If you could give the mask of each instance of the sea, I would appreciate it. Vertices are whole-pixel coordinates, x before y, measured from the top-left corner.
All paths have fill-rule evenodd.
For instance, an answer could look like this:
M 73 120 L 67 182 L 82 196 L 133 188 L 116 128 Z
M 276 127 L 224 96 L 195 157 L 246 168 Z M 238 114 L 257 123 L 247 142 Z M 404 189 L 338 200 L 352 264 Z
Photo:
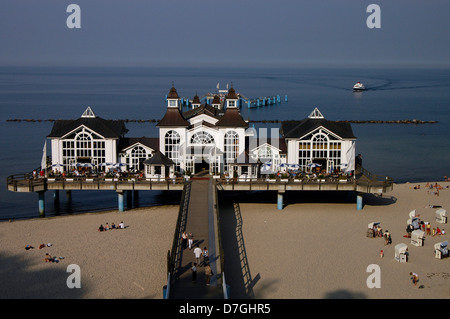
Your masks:
M 237 92 L 248 98 L 280 96 L 280 103 L 252 108 L 245 104 L 241 105 L 241 115 L 258 129 L 277 128 L 279 124 L 266 121 L 304 119 L 317 107 L 327 120 L 369 121 L 364 123 L 353 123 L 352 128 L 356 138 L 356 153 L 362 155 L 364 167 L 374 174 L 392 177 L 396 183 L 419 183 L 429 181 L 441 181 L 450 174 L 450 69 L 377 67 L 368 68 L 272 67 L 189 67 L 162 67 L 0 67 L 0 183 L 0 220 L 38 218 L 38 195 L 34 193 L 16 193 L 7 191 L 6 180 L 9 175 L 27 173 L 40 166 L 46 139 L 55 119 L 78 119 L 89 105 L 97 116 L 107 119 L 127 119 L 128 137 L 158 137 L 158 131 L 153 120 L 161 120 L 166 108 L 165 97 L 173 84 L 182 98 L 192 98 L 196 93 L 200 96 L 232 85 Z M 46 217 L 117 209 L 117 194 L 113 191 L 73 191 L 70 200 L 61 194 L 59 207 L 54 206 L 52 192 L 46 192 Z M 180 194 L 174 192 L 150 191 L 140 195 L 139 206 L 154 206 L 179 203 Z M 417 124 L 386 124 L 378 121 L 414 120 L 438 122 Z M 360 80 L 368 89 L 363 92 L 353 92 L 352 86 Z M 46 151 L 50 155 L 50 142 Z

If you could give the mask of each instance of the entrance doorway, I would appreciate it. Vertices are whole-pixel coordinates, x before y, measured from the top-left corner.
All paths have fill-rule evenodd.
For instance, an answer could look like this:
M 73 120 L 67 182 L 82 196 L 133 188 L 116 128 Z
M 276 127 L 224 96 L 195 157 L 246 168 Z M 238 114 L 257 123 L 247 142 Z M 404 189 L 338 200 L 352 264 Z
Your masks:
M 210 172 L 209 171 L 209 163 L 207 163 L 203 158 L 201 162 L 196 162 L 194 165 L 194 170 L 195 174 L 202 173 Z
M 325 158 L 315 158 L 314 160 L 313 158 L 313 163 L 319 164 L 322 166 L 315 168 L 316 172 L 321 172 L 319 171 L 326 170 L 327 168 L 327 159 Z

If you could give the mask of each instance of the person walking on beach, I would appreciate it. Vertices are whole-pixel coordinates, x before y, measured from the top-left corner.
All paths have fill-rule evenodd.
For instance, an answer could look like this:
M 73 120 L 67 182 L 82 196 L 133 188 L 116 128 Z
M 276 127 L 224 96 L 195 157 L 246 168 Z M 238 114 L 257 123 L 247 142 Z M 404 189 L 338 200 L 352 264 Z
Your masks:
M 385 241 L 385 245 L 387 245 L 391 243 L 392 243 L 391 235 L 390 234 L 388 230 L 386 230 L 384 234 Z
M 194 263 L 191 269 L 192 273 L 192 282 L 195 283 L 196 283 L 197 277 L 197 265 L 198 264 Z
M 207 249 L 207 247 L 204 247 L 202 255 L 203 257 L 203 262 L 202 260 L 203 265 L 205 265 L 209 263 L 209 253 Z
M 202 250 L 199 247 L 197 243 L 195 250 L 194 248 L 194 253 L 196 260 L 197 264 L 200 265 L 200 258 L 202 254 Z
M 206 285 L 208 286 L 210 285 L 210 281 L 211 277 L 213 274 L 213 272 L 208 262 L 205 266 Z
M 188 237 L 186 232 L 184 231 L 182 235 L 182 244 L 183 250 L 187 248 L 187 241 Z
M 188 239 L 188 243 L 189 249 L 192 249 L 193 240 L 194 236 L 193 236 L 192 232 L 189 232 Z

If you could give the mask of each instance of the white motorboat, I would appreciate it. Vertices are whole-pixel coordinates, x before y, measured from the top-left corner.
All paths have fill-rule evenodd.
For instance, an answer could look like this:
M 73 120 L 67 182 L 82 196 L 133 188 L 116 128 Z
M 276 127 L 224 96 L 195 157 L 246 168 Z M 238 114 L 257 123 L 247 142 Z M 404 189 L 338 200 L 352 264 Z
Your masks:
M 356 91 L 361 91 L 365 90 L 365 86 L 360 82 L 359 81 L 353 86 L 353 90 Z

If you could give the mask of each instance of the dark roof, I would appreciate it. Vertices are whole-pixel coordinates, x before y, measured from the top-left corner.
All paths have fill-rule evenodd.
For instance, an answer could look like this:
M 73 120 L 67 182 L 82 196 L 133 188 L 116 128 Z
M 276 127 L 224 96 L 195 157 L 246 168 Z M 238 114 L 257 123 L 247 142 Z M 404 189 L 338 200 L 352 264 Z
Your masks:
M 198 115 L 203 114 L 208 115 L 217 119 L 219 119 L 220 115 L 222 115 L 223 111 L 215 108 L 208 104 L 202 104 L 202 105 L 196 108 L 183 112 L 182 114 L 185 119 L 189 119 Z
M 128 137 L 130 138 L 124 138 L 120 139 L 119 144 L 119 148 L 118 146 L 119 151 L 122 151 L 127 148 L 137 143 L 140 143 L 155 150 L 159 150 L 159 138 L 142 137 L 138 138 L 132 137 Z
M 172 88 L 171 88 L 167 97 L 167 98 L 171 98 L 171 99 L 175 98 L 179 98 L 179 97 L 175 88 L 172 85 Z
M 197 94 L 196 94 L 193 99 L 192 104 L 201 104 L 200 100 Z
M 167 108 L 166 114 L 164 116 L 158 123 L 156 126 L 161 127 L 165 126 L 174 127 L 185 127 L 189 126 L 190 123 L 185 119 L 178 108 Z
M 331 121 L 324 119 L 315 119 L 307 118 L 300 121 L 283 121 L 281 124 L 281 129 L 280 131 L 284 138 L 298 138 L 303 136 L 307 134 L 321 126 L 327 129 L 342 138 L 356 138 L 353 133 L 350 123 L 346 122 L 341 122 Z
M 119 138 L 129 131 L 126 128 L 123 120 L 106 120 L 99 117 L 91 118 L 82 117 L 76 120 L 56 120 L 53 125 L 51 133 L 46 137 L 61 137 L 83 125 L 87 127 L 95 132 L 100 135 L 106 138 Z
M 158 150 L 155 153 L 151 158 L 146 159 L 143 163 L 143 164 L 148 165 L 164 165 L 168 166 L 176 164 L 173 161 L 167 157 Z
M 248 123 L 244 121 L 244 120 L 239 112 L 240 111 L 236 108 L 227 108 L 224 114 L 221 118 L 216 124 L 217 127 L 241 127 L 248 128 Z
M 233 87 L 231 87 L 228 91 L 228 93 L 226 97 L 228 99 L 238 99 L 238 96 L 237 96 L 235 91 Z
M 213 104 L 221 104 L 221 103 L 220 99 L 218 95 L 215 95 L 212 102 L 210 103 Z

